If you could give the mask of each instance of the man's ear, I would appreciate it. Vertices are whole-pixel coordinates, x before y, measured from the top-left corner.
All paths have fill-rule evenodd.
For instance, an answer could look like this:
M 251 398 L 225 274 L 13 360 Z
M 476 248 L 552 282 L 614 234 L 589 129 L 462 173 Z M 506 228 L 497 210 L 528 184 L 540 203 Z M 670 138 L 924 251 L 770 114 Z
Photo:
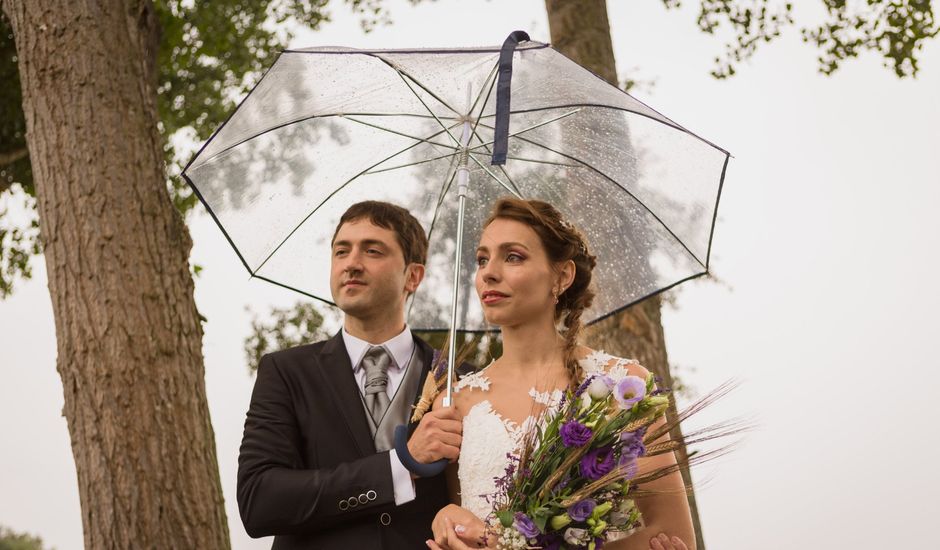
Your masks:
M 404 290 L 410 294 L 412 294 L 416 291 L 423 279 L 425 272 L 425 268 L 424 264 L 412 263 L 406 267 Z

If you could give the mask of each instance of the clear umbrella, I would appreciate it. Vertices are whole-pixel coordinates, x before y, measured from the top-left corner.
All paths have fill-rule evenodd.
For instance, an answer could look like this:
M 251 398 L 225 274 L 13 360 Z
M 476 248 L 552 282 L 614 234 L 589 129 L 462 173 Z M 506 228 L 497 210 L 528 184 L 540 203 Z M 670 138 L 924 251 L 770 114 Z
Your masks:
M 583 232 L 599 262 L 594 274 L 598 295 L 582 319 L 592 323 L 684 281 L 707 273 L 712 235 L 728 154 L 543 44 L 517 31 L 501 47 L 458 49 L 362 50 L 338 47 L 286 50 L 182 172 L 224 233 L 251 275 L 331 304 L 327 261 L 333 229 L 347 206 L 365 199 L 386 200 L 407 208 L 422 223 L 430 239 L 427 276 L 409 304 L 408 323 L 415 330 L 491 331 L 470 292 L 456 293 L 464 276 L 475 268 L 475 251 L 463 241 L 475 242 L 494 200 L 506 195 L 549 201 Z

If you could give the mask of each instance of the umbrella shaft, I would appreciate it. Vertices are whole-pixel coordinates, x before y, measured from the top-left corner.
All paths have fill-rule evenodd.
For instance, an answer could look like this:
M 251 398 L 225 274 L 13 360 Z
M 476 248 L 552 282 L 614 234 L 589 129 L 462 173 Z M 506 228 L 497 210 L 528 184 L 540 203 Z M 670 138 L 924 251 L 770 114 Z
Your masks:
M 461 260 L 463 241 L 466 196 L 469 180 L 469 151 L 468 147 L 472 131 L 470 120 L 464 120 L 461 138 L 461 147 L 457 172 L 458 216 L 452 297 L 451 320 L 451 329 L 449 335 L 446 394 L 442 405 L 449 408 L 452 403 L 452 393 L 456 356 L 456 337 L 457 309 L 459 289 Z M 468 89 L 468 103 L 469 101 L 469 87 Z

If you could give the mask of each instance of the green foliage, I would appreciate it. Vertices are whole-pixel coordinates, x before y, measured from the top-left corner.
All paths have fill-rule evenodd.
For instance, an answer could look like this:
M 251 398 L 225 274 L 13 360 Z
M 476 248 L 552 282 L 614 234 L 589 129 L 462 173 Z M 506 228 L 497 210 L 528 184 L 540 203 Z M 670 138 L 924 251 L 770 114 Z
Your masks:
M 322 339 L 326 336 L 323 326 L 324 317 L 313 303 L 299 302 L 288 308 L 274 308 L 266 316 L 269 320 L 265 322 L 254 316 L 251 326 L 251 334 L 245 339 L 244 346 L 250 371 L 254 372 L 257 368 L 261 358 L 266 353 L 315 342 Z
M 0 550 L 45 550 L 41 538 L 23 533 L 17 533 L 7 528 L 0 526 Z
M 918 69 L 917 57 L 926 41 L 937 36 L 940 30 L 934 17 L 930 0 L 821 0 L 827 12 L 827 18 L 816 26 L 801 27 L 802 39 L 820 49 L 819 71 L 827 75 L 834 73 L 843 61 L 856 57 L 866 51 L 877 53 L 883 57 L 885 66 L 891 68 L 899 79 L 916 76 Z M 725 45 L 725 56 L 715 58 L 716 66 L 710 73 L 717 78 L 725 78 L 736 74 L 736 65 L 752 57 L 761 43 L 768 43 L 779 37 L 785 28 L 794 24 L 792 3 L 767 0 L 700 0 L 698 26 L 702 31 L 711 34 L 722 28 L 728 28 L 734 38 Z M 662 0 L 667 9 L 681 6 L 681 0 Z
M 160 26 L 160 40 L 156 55 L 158 106 L 168 176 L 167 183 L 177 209 L 185 215 L 195 206 L 197 199 L 178 175 L 189 151 L 176 152 L 173 136 L 180 135 L 197 142 L 206 140 L 235 107 L 237 100 L 249 90 L 292 38 L 291 28 L 316 28 L 329 19 L 328 0 L 230 0 L 195 3 L 187 0 L 156 0 L 154 4 Z M 6 18 L 0 13 L 0 111 L 0 198 L 11 196 L 16 183 L 28 198 L 35 195 L 25 136 L 26 130 L 16 52 L 11 26 Z M 0 220 L 0 299 L 10 294 L 16 279 L 30 279 L 29 257 L 41 252 L 35 203 L 26 199 L 30 218 L 18 227 L 10 226 L 6 219 Z M 382 0 L 344 0 L 358 15 L 365 31 L 388 21 L 388 15 L 382 6 Z
M 821 73 L 831 74 L 839 68 L 841 62 L 855 57 L 865 50 L 880 52 L 884 58 L 885 67 L 891 68 L 898 78 L 915 77 L 918 70 L 917 58 L 926 40 L 937 36 L 940 30 L 932 10 L 931 0 L 901 0 L 870 2 L 838 0 L 824 0 L 829 18 L 825 23 L 814 28 L 803 29 L 804 41 L 810 42 L 822 50 L 819 60 Z

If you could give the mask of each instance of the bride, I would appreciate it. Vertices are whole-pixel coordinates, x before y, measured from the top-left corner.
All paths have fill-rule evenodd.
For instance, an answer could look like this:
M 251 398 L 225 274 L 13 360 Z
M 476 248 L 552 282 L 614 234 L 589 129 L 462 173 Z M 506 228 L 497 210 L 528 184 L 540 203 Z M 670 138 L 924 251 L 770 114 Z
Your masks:
M 635 361 L 614 357 L 578 344 L 582 313 L 595 297 L 590 283 L 595 262 L 582 235 L 548 203 L 534 200 L 502 199 L 496 204 L 482 234 L 477 251 L 476 288 L 487 322 L 501 327 L 503 354 L 479 372 L 463 377 L 454 387 L 454 405 L 463 417 L 463 437 L 458 464 L 448 472 L 452 503 L 438 513 L 432 525 L 435 539 L 427 541 L 429 548 L 459 550 L 484 546 L 495 547 L 495 537 L 485 538 L 485 523 L 492 509 L 485 498 L 496 490 L 494 479 L 502 476 L 509 461 L 507 453 L 518 455 L 524 434 L 535 425 L 540 414 L 558 404 L 564 391 L 581 383 L 587 375 L 604 371 L 614 378 L 631 374 L 645 379 L 649 372 Z M 687 550 L 683 541 L 695 541 L 691 518 L 681 476 L 676 472 L 640 487 L 656 495 L 635 499 L 644 519 L 644 526 L 627 538 L 603 545 L 609 549 Z M 640 472 L 676 463 L 672 453 L 639 460 Z M 439 396 L 433 407 L 439 409 L 443 396 Z

